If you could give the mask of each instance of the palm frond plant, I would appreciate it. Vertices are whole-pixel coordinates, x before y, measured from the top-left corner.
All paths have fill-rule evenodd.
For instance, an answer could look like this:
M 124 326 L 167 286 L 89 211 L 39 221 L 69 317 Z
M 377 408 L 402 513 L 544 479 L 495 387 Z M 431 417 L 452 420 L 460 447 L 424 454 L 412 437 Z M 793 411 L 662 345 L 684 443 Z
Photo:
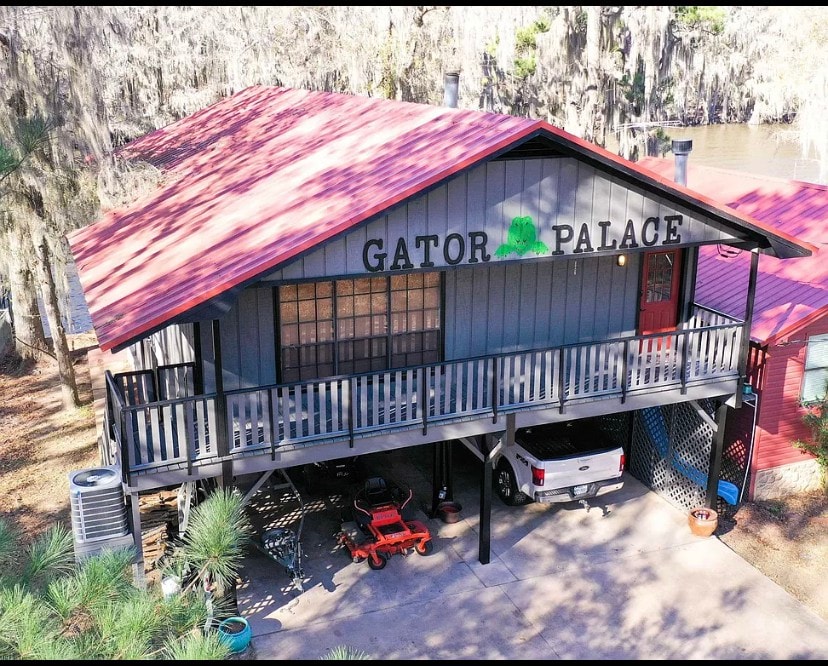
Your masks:
M 217 489 L 193 510 L 186 533 L 174 556 L 182 558 L 191 568 L 195 575 L 184 590 L 190 589 L 199 583 L 213 589 L 217 597 L 221 597 L 235 585 L 252 531 L 252 527 L 246 513 L 243 498 L 236 489 Z
M 179 640 L 169 641 L 164 650 L 165 658 L 171 660 L 185 661 L 196 660 L 223 660 L 230 656 L 230 648 L 220 637 L 217 632 L 210 632 L 205 634 L 198 632 L 188 634 Z
M 0 519 L 0 561 L 6 574 L 0 578 L 0 622 L 4 628 L 0 635 L 0 660 L 123 660 L 180 658 L 197 659 L 225 659 L 230 650 L 213 631 L 204 636 L 200 628 L 209 615 L 204 596 L 199 590 L 164 600 L 157 589 L 134 586 L 131 573 L 134 556 L 132 549 L 108 550 L 88 556 L 78 563 L 71 558 L 72 543 L 67 530 L 57 526 L 49 530 L 22 552 L 15 537 L 17 532 Z
M 339 645 L 329 649 L 319 660 L 371 660 L 371 658 L 366 652 L 348 645 Z
M 75 564 L 73 538 L 71 532 L 64 526 L 60 524 L 55 524 L 42 535 L 34 541 L 28 549 L 22 572 L 22 580 L 24 584 L 29 586 L 42 582 L 46 582 L 53 577 L 71 572 Z

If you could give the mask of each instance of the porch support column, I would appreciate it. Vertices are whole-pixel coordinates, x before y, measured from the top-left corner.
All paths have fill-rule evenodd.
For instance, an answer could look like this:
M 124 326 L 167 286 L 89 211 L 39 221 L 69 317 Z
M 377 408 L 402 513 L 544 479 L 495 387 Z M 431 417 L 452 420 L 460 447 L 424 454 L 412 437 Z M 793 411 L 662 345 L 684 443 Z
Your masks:
M 491 538 L 491 511 L 493 476 L 493 457 L 502 449 L 505 432 L 498 433 L 487 433 L 480 438 L 483 455 L 483 466 L 480 493 L 480 521 L 479 552 L 478 559 L 481 564 L 488 564 L 490 560 Z
M 431 519 L 437 517 L 439 504 L 444 501 L 453 501 L 453 470 L 452 466 L 453 448 L 453 440 L 441 441 L 434 444 L 433 470 Z
M 479 554 L 478 559 L 481 564 L 490 564 L 491 550 L 491 512 L 494 460 L 495 456 L 506 446 L 513 446 L 515 439 L 515 414 L 508 414 L 506 418 L 506 430 L 498 433 L 489 433 L 480 438 L 484 456 L 480 495 L 480 523 Z
M 143 589 L 146 585 L 146 580 L 144 570 L 144 559 L 140 513 L 139 492 L 130 492 L 128 495 L 128 500 L 130 507 L 130 521 L 134 545 L 135 556 L 133 560 L 133 578 L 137 585 Z
M 223 369 L 221 347 L 220 325 L 219 320 L 212 320 L 211 326 L 214 356 L 216 415 L 216 453 L 222 457 L 229 456 L 230 450 L 227 430 L 226 407 L 226 399 L 223 387 Z M 231 460 L 222 460 L 222 475 L 218 480 L 220 487 L 229 487 L 233 480 L 233 465 Z
M 200 322 L 193 322 L 193 351 L 195 367 L 194 368 L 194 391 L 195 395 L 202 395 L 204 392 L 203 369 L 203 356 L 201 340 L 201 327 Z
M 727 416 L 729 407 L 724 403 L 717 409 L 716 420 L 717 426 L 713 435 L 709 465 L 709 472 L 707 482 L 707 488 L 706 507 L 715 509 L 717 502 L 719 477 L 721 472 L 721 467 Z
M 745 308 L 744 326 L 742 334 L 738 369 L 739 375 L 734 407 L 737 408 L 741 407 L 743 398 L 743 389 L 746 379 L 747 362 L 749 354 L 753 313 L 758 271 L 759 255 L 758 250 L 751 251 L 751 261 L 748 287 Z
M 680 322 L 683 329 L 685 328 L 693 313 L 696 287 L 695 280 L 698 264 L 698 247 L 690 247 L 685 250 L 685 271 L 684 275 L 686 286 L 686 294 L 682 309 Z

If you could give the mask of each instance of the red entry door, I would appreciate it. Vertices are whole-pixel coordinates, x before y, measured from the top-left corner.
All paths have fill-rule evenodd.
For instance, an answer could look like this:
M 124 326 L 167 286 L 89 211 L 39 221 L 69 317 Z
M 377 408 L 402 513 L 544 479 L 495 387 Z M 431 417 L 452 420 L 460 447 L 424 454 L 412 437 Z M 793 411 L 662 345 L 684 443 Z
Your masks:
M 643 335 L 674 330 L 677 323 L 679 301 L 681 250 L 672 250 L 664 252 L 654 252 L 645 254 L 644 259 L 639 319 L 639 334 Z

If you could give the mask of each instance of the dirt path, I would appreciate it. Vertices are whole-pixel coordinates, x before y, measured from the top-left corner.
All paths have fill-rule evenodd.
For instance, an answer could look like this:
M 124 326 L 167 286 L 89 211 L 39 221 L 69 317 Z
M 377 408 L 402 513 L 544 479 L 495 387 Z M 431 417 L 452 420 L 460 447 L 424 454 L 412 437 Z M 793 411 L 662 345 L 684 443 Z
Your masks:
M 19 363 L 6 361 L 0 365 L 0 499 L 0 517 L 21 529 L 23 542 L 27 542 L 58 520 L 70 528 L 68 472 L 99 464 L 90 380 L 85 353 L 77 351 L 75 368 L 83 407 L 67 411 L 62 407 L 56 362 L 46 355 L 38 363 L 20 367 Z

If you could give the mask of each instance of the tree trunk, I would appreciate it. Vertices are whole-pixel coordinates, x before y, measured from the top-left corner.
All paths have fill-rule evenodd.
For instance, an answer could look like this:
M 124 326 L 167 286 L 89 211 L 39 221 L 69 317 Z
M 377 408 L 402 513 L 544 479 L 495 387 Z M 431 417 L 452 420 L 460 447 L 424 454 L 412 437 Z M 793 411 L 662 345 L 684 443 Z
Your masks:
M 26 257 L 30 255 L 30 245 L 20 225 L 13 223 L 8 235 L 10 253 L 8 263 L 9 283 L 12 300 L 12 312 L 16 352 L 21 358 L 37 360 L 46 348 L 45 336 L 37 302 L 37 293 L 32 274 L 27 265 Z
M 37 250 L 36 269 L 38 273 L 43 303 L 52 336 L 54 354 L 57 360 L 64 407 L 68 409 L 79 407 L 80 405 L 74 369 L 64 327 L 62 322 L 51 264 L 51 256 L 46 239 L 41 236 Z

